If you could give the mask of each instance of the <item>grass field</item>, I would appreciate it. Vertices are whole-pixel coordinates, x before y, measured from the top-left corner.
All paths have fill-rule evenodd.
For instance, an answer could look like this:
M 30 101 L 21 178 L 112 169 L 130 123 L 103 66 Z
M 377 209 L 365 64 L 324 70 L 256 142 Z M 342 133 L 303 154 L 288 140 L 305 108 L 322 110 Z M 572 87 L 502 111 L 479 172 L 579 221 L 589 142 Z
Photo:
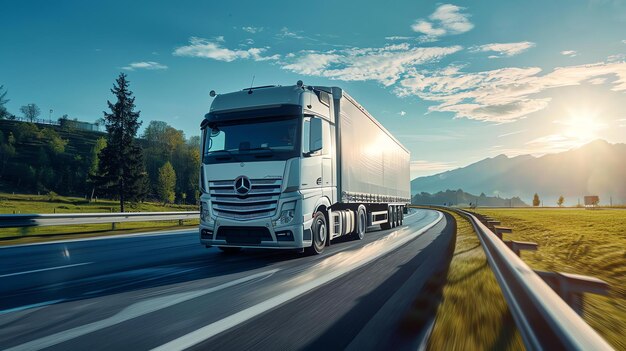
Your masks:
M 494 275 L 489 266 L 479 240 L 468 221 L 451 212 L 457 222 L 457 236 L 454 254 L 443 289 L 443 298 L 437 309 L 436 320 L 428 345 L 428 350 L 518 350 L 523 349 L 522 341 Z
M 479 209 L 475 211 L 495 218 L 513 229 L 513 234 L 504 234 L 506 239 L 537 242 L 540 249 L 536 252 L 522 252 L 522 258 L 532 268 L 541 270 L 566 272 L 593 276 L 608 282 L 611 286 L 610 297 L 587 294 L 585 298 L 585 312 L 584 319 L 618 350 L 626 350 L 626 209 L 599 209 L 595 210 L 575 209 Z
M 178 225 L 178 221 L 155 221 L 153 222 L 138 222 L 118 223 L 115 231 L 111 230 L 111 224 L 101 224 L 66 226 L 56 226 L 21 228 L 6 228 L 0 230 L 0 245 L 8 245 L 82 237 L 122 234 L 156 230 L 177 229 L 184 228 Z M 90 202 L 82 198 L 56 196 L 52 198 L 46 195 L 29 195 L 0 193 L 0 214 L 8 214 L 19 213 L 23 214 L 36 213 L 40 214 L 51 213 L 88 213 L 119 212 L 119 202 L 107 200 L 100 200 L 96 202 Z M 166 206 L 155 203 L 141 203 L 134 206 L 127 205 L 126 211 L 135 212 L 196 211 L 198 206 L 193 205 L 174 205 Z M 184 222 L 185 226 L 198 226 L 198 220 Z

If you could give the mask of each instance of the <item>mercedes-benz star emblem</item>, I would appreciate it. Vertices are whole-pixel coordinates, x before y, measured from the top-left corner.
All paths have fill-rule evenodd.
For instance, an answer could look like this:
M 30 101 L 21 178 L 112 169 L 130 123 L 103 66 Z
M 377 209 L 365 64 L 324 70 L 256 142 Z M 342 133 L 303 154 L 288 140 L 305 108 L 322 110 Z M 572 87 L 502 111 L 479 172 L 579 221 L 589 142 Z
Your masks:
M 251 182 L 249 178 L 245 176 L 240 176 L 235 179 L 234 185 L 234 189 L 237 193 L 241 195 L 245 195 L 248 194 L 251 189 Z

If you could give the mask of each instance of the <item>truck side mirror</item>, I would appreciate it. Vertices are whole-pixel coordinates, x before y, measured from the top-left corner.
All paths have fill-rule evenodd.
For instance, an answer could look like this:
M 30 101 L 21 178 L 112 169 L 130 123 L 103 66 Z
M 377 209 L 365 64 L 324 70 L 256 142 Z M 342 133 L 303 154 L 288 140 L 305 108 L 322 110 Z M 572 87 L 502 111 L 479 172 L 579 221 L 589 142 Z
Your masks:
M 309 151 L 311 153 L 317 152 L 323 148 L 322 135 L 322 120 L 318 118 L 311 118 L 310 125 Z

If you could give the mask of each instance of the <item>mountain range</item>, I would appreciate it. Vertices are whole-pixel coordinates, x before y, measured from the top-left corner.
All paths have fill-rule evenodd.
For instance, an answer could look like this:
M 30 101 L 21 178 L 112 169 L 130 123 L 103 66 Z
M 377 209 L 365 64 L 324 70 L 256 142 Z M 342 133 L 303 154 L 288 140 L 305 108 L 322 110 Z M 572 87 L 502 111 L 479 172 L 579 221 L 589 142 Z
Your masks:
M 533 195 L 537 193 L 546 206 L 554 206 L 559 196 L 564 196 L 566 205 L 573 205 L 583 201 L 584 195 L 599 195 L 601 204 L 626 204 L 626 144 L 612 144 L 602 140 L 597 140 L 577 148 L 563 152 L 536 157 L 529 155 L 510 157 L 503 155 L 485 159 L 464 167 L 429 176 L 419 177 L 411 181 L 411 190 L 414 195 L 423 192 L 434 193 L 451 189 L 462 189 L 469 193 L 484 193 L 491 196 L 510 197 L 518 196 L 526 202 L 531 204 Z
M 487 196 L 483 193 L 476 195 L 467 193 L 460 189 L 456 190 L 448 190 L 439 192 L 432 194 L 426 192 L 422 192 L 414 195 L 412 198 L 412 204 L 421 205 L 429 205 L 470 206 L 475 203 L 477 206 L 500 207 L 526 207 L 529 205 L 525 203 L 518 197 L 508 198 L 502 198 L 498 196 Z

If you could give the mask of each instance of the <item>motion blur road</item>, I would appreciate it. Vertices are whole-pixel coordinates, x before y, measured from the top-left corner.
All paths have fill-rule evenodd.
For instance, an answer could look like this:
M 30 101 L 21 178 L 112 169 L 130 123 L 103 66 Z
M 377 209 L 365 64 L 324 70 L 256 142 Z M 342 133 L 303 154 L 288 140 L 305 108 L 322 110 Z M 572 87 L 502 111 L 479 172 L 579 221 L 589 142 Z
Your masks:
M 206 249 L 199 244 L 197 230 L 158 234 L 71 241 L 0 248 L 0 349 L 19 350 L 111 350 L 244 349 L 267 350 L 310 349 L 417 349 L 428 328 L 413 330 L 402 327 L 416 299 L 429 279 L 448 265 L 450 248 L 454 241 L 455 225 L 452 218 L 432 210 L 413 210 L 400 227 L 384 231 L 372 227 L 364 240 L 337 240 L 320 256 L 306 256 L 294 252 L 259 250 L 245 250 L 235 255 L 224 254 L 216 248 Z

